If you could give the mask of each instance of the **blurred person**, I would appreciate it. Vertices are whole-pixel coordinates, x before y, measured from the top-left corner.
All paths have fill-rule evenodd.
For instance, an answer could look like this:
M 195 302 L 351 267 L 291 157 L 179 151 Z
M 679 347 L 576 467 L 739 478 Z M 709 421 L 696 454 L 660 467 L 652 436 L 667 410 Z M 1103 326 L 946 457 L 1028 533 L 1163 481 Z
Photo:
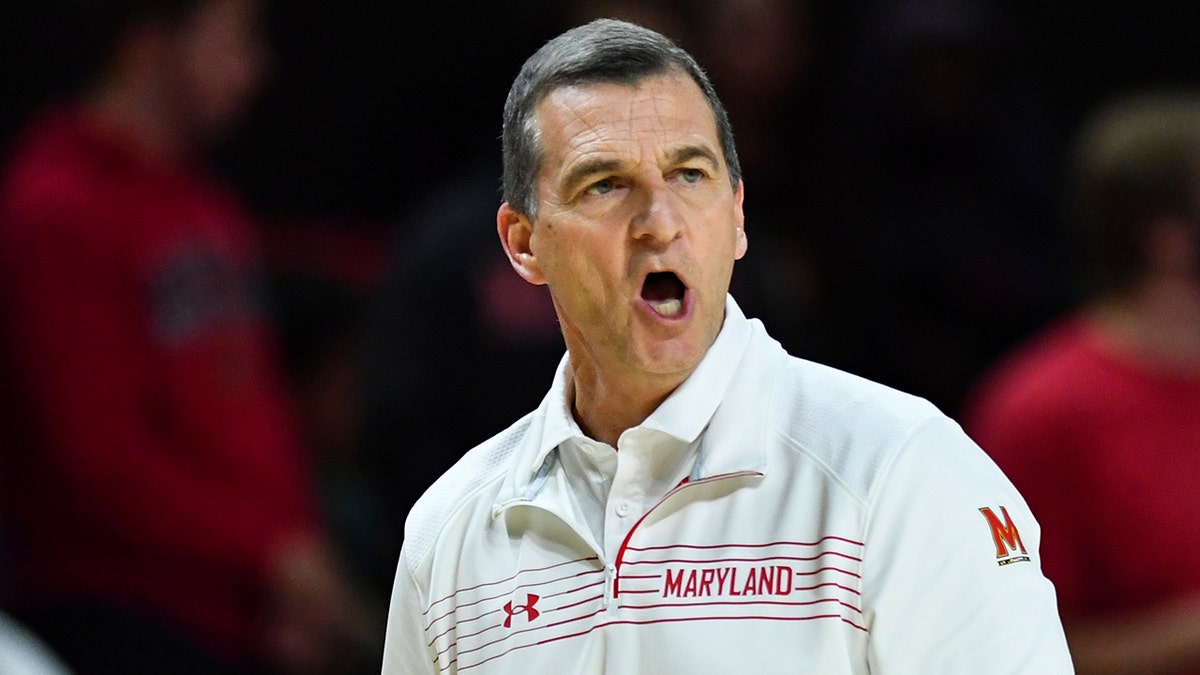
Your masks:
M 383 489 L 387 481 L 375 474 L 380 467 L 366 460 L 363 439 L 367 390 L 364 378 L 370 368 L 363 363 L 366 300 L 370 289 L 331 275 L 295 270 L 275 275 L 271 284 L 276 310 L 275 318 L 283 335 L 283 360 L 297 403 L 304 438 L 315 457 L 321 505 L 346 571 L 364 599 L 364 615 L 375 633 L 371 657 L 377 662 L 373 670 L 377 673 L 386 609 L 387 590 L 379 580 L 385 567 L 394 574 L 396 547 L 385 500 L 405 490 L 393 484 L 391 491 Z
M 344 666 L 362 642 L 356 598 L 343 579 L 313 498 L 309 464 L 290 415 L 270 327 L 256 286 L 258 250 L 252 219 L 235 194 L 209 169 L 205 153 L 238 122 L 265 75 L 267 52 L 258 0 L 90 1 L 61 13 L 90 22 L 63 34 L 99 37 L 89 79 L 67 100 L 55 100 L 35 116 L 16 143 L 0 188 L 0 330 L 5 411 L 1 500 L 8 550 L 5 606 L 79 673 L 325 673 Z
M 665 36 L 624 21 L 600 20 L 566 31 L 538 49 L 519 70 L 503 110 L 503 198 L 495 222 L 501 245 L 519 278 L 548 289 L 567 349 L 540 407 L 473 449 L 428 489 L 408 514 L 383 655 L 385 674 L 523 672 L 586 673 L 701 672 L 1071 672 L 1051 586 L 1039 570 L 1037 524 L 1010 483 L 956 425 L 925 401 L 790 355 L 728 293 L 734 263 L 747 251 L 741 175 L 729 120 L 709 80 L 694 59 Z
M 1095 110 L 1079 132 L 1064 193 L 1088 285 L 1079 305 L 1003 358 L 976 385 L 964 417 L 965 428 L 1011 477 L 1043 524 L 1042 552 L 1046 574 L 1058 589 L 1062 619 L 1078 673 L 1200 673 L 1200 540 L 1196 536 L 1200 510 L 1193 495 L 1200 484 L 1200 345 L 1200 90 L 1129 93 Z

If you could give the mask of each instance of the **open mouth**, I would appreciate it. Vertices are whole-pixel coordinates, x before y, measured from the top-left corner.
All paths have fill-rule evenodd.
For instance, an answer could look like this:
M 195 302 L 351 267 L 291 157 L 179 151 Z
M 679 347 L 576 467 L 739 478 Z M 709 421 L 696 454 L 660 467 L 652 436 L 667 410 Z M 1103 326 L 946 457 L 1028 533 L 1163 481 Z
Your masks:
M 683 310 L 683 303 L 686 287 L 676 274 L 672 272 L 653 272 L 647 275 L 643 285 L 641 294 L 643 299 L 647 301 L 656 313 L 666 317 L 672 317 L 677 315 Z

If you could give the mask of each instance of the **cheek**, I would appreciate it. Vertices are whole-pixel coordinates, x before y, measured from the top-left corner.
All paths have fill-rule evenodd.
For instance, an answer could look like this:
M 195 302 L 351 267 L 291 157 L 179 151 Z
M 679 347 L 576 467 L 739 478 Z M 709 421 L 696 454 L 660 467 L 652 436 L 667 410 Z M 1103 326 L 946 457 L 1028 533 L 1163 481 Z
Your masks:
M 197 71 L 195 75 L 199 90 L 207 101 L 215 108 L 239 108 L 257 89 L 261 81 L 263 70 L 262 59 L 256 52 L 249 48 L 236 45 L 230 49 L 202 56 L 194 61 L 194 65 Z
M 620 296 L 618 279 L 619 271 L 611 268 L 607 263 L 608 259 L 582 241 L 577 239 L 569 242 L 559 242 L 548 268 L 543 260 L 543 268 L 548 282 L 559 303 L 578 320 L 583 320 L 585 316 L 593 318 L 590 322 L 612 313 L 614 299 Z
M 741 258 L 745 250 L 743 237 L 722 233 L 719 238 L 712 241 L 704 259 L 705 275 L 711 289 L 719 291 L 728 289 L 736 261 Z M 722 225 L 722 229 L 732 226 Z
M 707 279 L 714 296 L 721 295 L 728 290 L 731 282 L 734 265 L 734 259 L 726 252 L 709 261 L 707 273 Z
M 265 47 L 247 29 L 230 21 L 219 21 L 215 18 L 202 24 L 190 34 L 183 47 L 183 75 L 191 90 L 197 111 L 219 117 L 239 114 L 260 86 L 266 71 Z
M 531 251 L 539 260 L 543 270 L 557 278 L 552 280 L 562 285 L 580 285 L 588 280 L 601 281 L 597 277 L 604 268 L 603 260 L 608 259 L 613 242 L 597 234 L 598 228 L 574 227 L 569 225 L 545 223 L 535 228 L 530 243 Z
M 700 216 L 706 224 L 709 248 L 715 256 L 728 258 L 732 261 L 741 258 L 746 251 L 747 243 L 739 212 L 731 204 L 724 202 L 714 205 L 702 212 Z
M 567 248 L 555 262 L 554 278 L 550 281 L 570 296 L 579 300 L 599 295 L 606 284 L 607 278 L 602 269 L 598 268 L 595 260 L 590 256 L 582 253 L 576 248 Z

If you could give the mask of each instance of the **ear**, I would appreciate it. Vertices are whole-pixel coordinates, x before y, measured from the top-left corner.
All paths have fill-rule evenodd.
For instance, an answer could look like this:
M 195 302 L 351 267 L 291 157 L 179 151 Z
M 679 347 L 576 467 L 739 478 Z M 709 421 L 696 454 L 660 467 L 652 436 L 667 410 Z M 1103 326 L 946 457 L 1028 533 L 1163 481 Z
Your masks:
M 500 240 L 513 268 L 524 279 L 532 284 L 541 285 L 547 283 L 537 259 L 531 249 L 531 240 L 533 232 L 533 222 L 506 202 L 500 206 L 497 216 L 497 230 Z
M 735 246 L 735 260 L 740 259 L 745 255 L 748 247 L 748 243 L 744 227 L 745 221 L 743 208 L 744 194 L 744 180 L 739 180 L 737 188 L 735 192 L 735 204 L 736 232 L 737 240 Z

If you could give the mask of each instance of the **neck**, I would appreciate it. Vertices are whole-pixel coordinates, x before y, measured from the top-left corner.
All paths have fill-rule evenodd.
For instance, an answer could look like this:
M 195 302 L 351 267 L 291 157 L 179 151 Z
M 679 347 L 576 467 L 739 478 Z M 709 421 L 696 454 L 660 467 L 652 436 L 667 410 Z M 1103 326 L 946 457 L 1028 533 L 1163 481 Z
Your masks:
M 648 378 L 643 374 L 625 377 L 601 376 L 596 370 L 571 363 L 567 387 L 571 397 L 571 408 L 576 421 L 587 436 L 616 448 L 618 439 L 624 431 L 641 423 L 681 384 L 683 380 Z
M 1200 375 L 1200 283 L 1190 279 L 1149 280 L 1126 294 L 1099 302 L 1091 308 L 1089 313 L 1099 324 L 1107 337 L 1120 349 L 1146 360 L 1176 371 Z

